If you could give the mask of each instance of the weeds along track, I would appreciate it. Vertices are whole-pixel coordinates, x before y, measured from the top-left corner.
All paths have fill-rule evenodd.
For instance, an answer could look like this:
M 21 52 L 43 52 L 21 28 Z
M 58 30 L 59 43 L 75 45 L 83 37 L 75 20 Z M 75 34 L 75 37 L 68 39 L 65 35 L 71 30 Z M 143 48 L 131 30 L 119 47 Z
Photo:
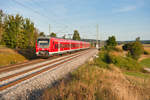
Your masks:
M 6 89 L 10 88 L 18 84 L 19 83 L 20 83 L 33 77 L 49 70 L 53 68 L 57 67 L 57 66 L 70 61 L 80 56 L 89 52 L 91 50 L 89 49 L 90 50 L 80 51 L 82 52 L 77 52 L 73 54 L 62 57 L 56 58 L 58 59 L 47 60 L 37 64 L 28 65 L 28 66 L 21 69 L 19 69 L 3 73 L 0 74 L 0 91 L 2 91 Z

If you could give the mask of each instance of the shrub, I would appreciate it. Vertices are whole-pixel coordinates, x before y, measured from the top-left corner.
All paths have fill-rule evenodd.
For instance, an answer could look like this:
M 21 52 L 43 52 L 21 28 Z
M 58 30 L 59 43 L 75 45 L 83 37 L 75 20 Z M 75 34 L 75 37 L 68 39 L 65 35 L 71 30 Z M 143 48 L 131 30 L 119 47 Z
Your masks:
M 112 63 L 118 67 L 128 70 L 133 71 L 141 71 L 142 67 L 137 61 L 129 57 L 127 57 L 115 56 L 111 55 L 110 57 L 111 59 L 111 63 Z
M 100 51 L 98 55 L 99 57 L 94 60 L 94 64 L 100 67 L 105 68 L 109 68 L 108 62 L 109 62 L 108 52 L 104 51 Z
M 129 57 L 125 57 L 117 56 L 112 55 L 110 52 L 106 51 L 102 51 L 99 53 L 99 57 L 96 59 L 95 60 L 95 64 L 100 67 L 107 68 L 109 68 L 109 64 L 113 64 L 120 68 L 132 71 L 141 71 L 142 67 L 137 61 Z
M 149 55 L 149 52 L 145 50 L 144 49 L 144 53 L 145 55 Z
M 126 51 L 131 50 L 132 47 L 132 43 L 127 43 L 123 45 L 122 48 L 122 49 Z
M 141 42 L 136 40 L 136 41 L 132 43 L 128 43 L 123 46 L 123 50 L 129 51 L 128 56 L 131 57 L 136 60 L 140 57 L 140 55 L 144 53 L 144 49 L 142 44 L 141 43 Z
M 140 56 L 140 55 L 144 53 L 144 49 L 142 44 L 138 41 L 137 41 L 133 43 L 132 44 L 131 50 L 129 50 L 132 58 L 137 60 Z

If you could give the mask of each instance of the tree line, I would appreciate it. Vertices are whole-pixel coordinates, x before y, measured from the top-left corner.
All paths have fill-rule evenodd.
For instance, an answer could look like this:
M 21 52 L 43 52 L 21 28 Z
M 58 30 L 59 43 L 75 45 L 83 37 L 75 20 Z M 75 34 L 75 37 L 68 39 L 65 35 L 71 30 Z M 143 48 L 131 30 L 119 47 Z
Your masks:
M 19 14 L 13 15 L 5 14 L 1 9 L 0 11 L 0 45 L 4 45 L 8 47 L 17 49 L 19 48 L 23 49 L 28 48 L 33 48 L 35 47 L 35 43 L 38 36 L 46 36 L 44 33 L 45 32 L 39 32 L 37 28 L 35 26 L 33 22 L 28 18 L 24 18 L 20 15 Z M 74 30 L 74 32 L 72 38 L 74 40 L 81 40 L 78 30 Z M 52 32 L 52 33 L 48 35 L 48 36 L 53 37 L 57 37 L 56 33 Z M 66 39 L 65 35 L 62 38 Z
M 0 10 L 0 45 L 6 45 L 8 47 L 17 49 L 18 48 L 32 48 L 36 45 L 35 44 L 37 38 L 40 34 L 40 33 L 37 28 L 35 28 L 34 24 L 30 19 L 26 18 L 24 18 L 18 14 L 14 15 L 9 15 L 2 12 L 4 11 Z

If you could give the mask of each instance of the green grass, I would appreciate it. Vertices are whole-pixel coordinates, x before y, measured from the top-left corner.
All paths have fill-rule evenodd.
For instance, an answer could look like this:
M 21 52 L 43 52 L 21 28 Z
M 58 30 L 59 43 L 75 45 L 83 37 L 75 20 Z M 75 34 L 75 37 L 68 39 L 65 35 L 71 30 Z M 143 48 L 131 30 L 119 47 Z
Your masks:
M 150 74 L 139 72 L 137 72 L 125 71 L 124 74 L 131 76 L 142 78 L 146 79 L 149 78 L 150 78 Z
M 140 63 L 145 66 L 150 68 L 150 58 L 149 58 L 142 60 Z
M 132 71 L 141 71 L 142 69 L 142 65 L 137 62 L 137 61 L 129 57 L 115 56 L 110 53 L 112 52 L 102 51 L 99 53 L 99 57 L 95 60 L 95 64 L 100 67 L 105 68 L 109 68 L 109 64 L 113 64 L 118 67 L 122 69 L 124 69 Z

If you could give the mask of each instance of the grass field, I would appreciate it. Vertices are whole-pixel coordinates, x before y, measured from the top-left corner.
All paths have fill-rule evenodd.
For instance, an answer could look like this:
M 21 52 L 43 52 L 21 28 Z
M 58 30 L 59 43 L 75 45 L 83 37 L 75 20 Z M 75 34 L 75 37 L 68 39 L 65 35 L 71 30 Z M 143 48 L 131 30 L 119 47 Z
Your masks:
M 143 44 L 144 47 L 150 47 L 150 44 Z
M 131 76 L 132 76 L 140 78 L 147 79 L 147 78 L 150 79 L 150 74 L 147 73 L 137 72 L 125 71 L 124 74 Z
M 142 60 L 140 63 L 146 67 L 149 67 L 150 69 L 150 58 L 145 58 L 147 59 Z

